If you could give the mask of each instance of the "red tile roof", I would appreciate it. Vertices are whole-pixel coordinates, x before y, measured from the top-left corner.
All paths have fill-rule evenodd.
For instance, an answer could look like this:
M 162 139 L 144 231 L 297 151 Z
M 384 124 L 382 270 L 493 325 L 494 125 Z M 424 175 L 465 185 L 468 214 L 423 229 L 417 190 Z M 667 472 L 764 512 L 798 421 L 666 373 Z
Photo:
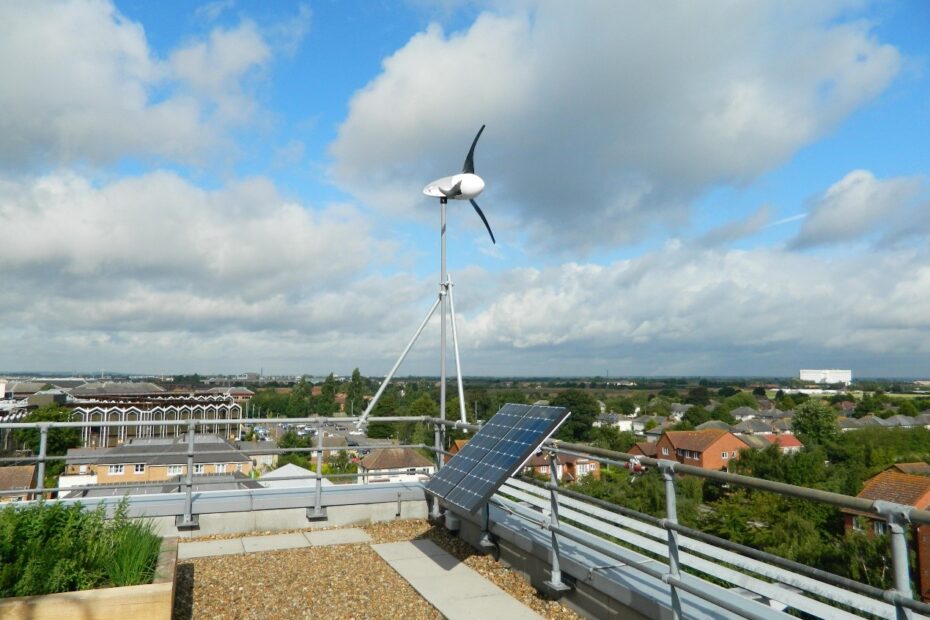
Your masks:
M 381 470 L 415 468 L 423 468 L 433 466 L 433 462 L 414 450 L 409 448 L 388 448 L 382 449 L 374 450 L 361 461 L 361 466 L 367 470 Z
M 919 509 L 926 509 L 930 504 L 930 477 L 906 474 L 893 471 L 884 471 L 866 482 L 864 487 L 857 497 L 873 500 L 883 500 L 913 506 Z
M 708 429 L 699 431 L 668 431 L 665 433 L 672 445 L 676 450 L 681 449 L 702 452 L 704 451 L 725 435 L 730 435 L 729 431 L 722 429 Z
M 770 443 L 776 443 L 783 448 L 803 448 L 804 445 L 796 436 L 787 434 L 781 434 L 777 435 L 762 435 L 763 438 Z
M 656 443 L 650 442 L 639 442 L 634 445 L 633 449 L 629 450 L 631 454 L 640 454 L 644 456 L 653 458 L 657 456 L 657 447 Z

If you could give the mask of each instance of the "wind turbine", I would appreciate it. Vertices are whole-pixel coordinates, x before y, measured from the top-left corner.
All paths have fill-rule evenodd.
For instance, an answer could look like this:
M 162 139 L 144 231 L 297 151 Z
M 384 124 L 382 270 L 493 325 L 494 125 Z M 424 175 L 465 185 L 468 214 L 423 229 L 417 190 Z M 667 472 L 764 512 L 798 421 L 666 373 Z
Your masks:
M 437 307 L 441 307 L 440 348 L 440 418 L 446 419 L 446 307 L 448 302 L 458 383 L 458 391 L 461 422 L 466 423 L 465 404 L 452 289 L 453 283 L 446 269 L 446 212 L 448 200 L 468 200 L 484 224 L 491 238 L 492 243 L 496 243 L 492 230 L 484 214 L 474 199 L 485 189 L 484 180 L 475 173 L 474 160 L 474 150 L 486 125 L 482 125 L 475 137 L 466 156 L 461 173 L 440 178 L 427 185 L 422 192 L 426 195 L 440 200 L 440 235 L 441 245 L 440 286 L 438 296 L 424 319 L 379 388 L 360 418 L 358 423 L 359 427 L 364 426 L 370 413 L 374 409 L 387 386 L 435 312 Z

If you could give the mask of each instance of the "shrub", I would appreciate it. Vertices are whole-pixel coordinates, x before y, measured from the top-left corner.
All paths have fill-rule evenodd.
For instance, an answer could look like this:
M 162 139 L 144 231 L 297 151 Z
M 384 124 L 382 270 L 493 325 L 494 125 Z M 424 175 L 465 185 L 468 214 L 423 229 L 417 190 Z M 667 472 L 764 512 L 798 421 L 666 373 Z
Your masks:
M 86 511 L 78 504 L 68 506 L 40 503 L 22 509 L 10 504 L 0 512 L 0 597 L 27 596 L 111 586 L 133 585 L 150 582 L 154 573 L 161 541 L 154 533 L 150 522 L 130 521 L 127 516 L 127 504 L 125 499 L 118 507 L 112 520 L 107 520 L 102 506 L 93 511 Z

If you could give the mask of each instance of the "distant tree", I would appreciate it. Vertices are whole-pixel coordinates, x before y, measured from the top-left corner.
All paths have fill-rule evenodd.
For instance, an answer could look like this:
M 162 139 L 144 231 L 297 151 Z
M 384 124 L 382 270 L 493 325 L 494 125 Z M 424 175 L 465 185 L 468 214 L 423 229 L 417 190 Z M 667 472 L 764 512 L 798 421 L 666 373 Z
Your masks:
M 765 387 L 761 386 L 756 386 L 752 391 L 753 396 L 763 397 L 763 399 L 767 395 Z
M 636 410 L 637 404 L 632 398 L 619 396 L 621 397 L 610 397 L 604 402 L 608 410 L 626 415 L 633 415 Z
M 361 376 L 359 369 L 355 368 L 353 371 L 350 382 L 348 384 L 346 393 L 347 405 L 347 409 L 350 414 L 359 415 L 363 412 L 364 408 L 365 383 Z
M 596 447 L 621 452 L 627 452 L 633 445 L 636 441 L 635 435 L 631 432 L 622 432 L 612 427 L 600 427 L 592 429 L 590 437 L 591 444 Z
M 918 415 L 918 411 L 911 399 L 900 399 L 898 402 L 898 407 L 897 412 L 898 414 L 912 417 Z
M 692 428 L 711 420 L 711 415 L 703 406 L 695 406 L 688 409 L 682 417 L 682 422 L 683 422 L 691 426 Z
M 680 395 L 677 390 L 669 388 L 665 388 L 658 393 L 658 395 L 667 398 L 671 399 L 676 402 Z
M 726 386 L 721 388 L 717 390 L 717 395 L 724 398 L 732 396 L 740 392 L 741 391 L 730 386 Z
M 710 402 L 710 394 L 708 389 L 703 386 L 699 386 L 690 389 L 684 401 L 686 403 L 696 405 L 703 407 L 707 406 Z
M 793 429 L 805 444 L 821 444 L 835 437 L 838 432 L 836 421 L 836 412 L 828 403 L 820 399 L 812 399 L 796 407 L 792 425 Z
M 68 449 L 80 446 L 81 442 L 81 433 L 79 428 L 52 428 L 48 433 L 46 447 L 46 454 L 50 456 L 61 456 L 67 454 Z M 39 408 L 28 414 L 22 421 L 27 422 L 70 422 L 71 410 L 51 404 Z M 14 440 L 38 455 L 40 448 L 41 432 L 37 429 L 24 429 L 14 431 Z M 65 464 L 63 460 L 51 460 L 46 463 L 45 487 L 56 486 L 55 480 L 64 470 Z
M 571 415 L 561 427 L 558 434 L 559 438 L 568 441 L 587 441 L 590 436 L 594 421 L 601 410 L 595 398 L 588 393 L 577 389 L 570 389 L 562 392 L 551 401 L 550 405 L 565 407 L 571 411 Z
M 736 408 L 745 406 L 754 409 L 758 409 L 759 405 L 756 399 L 752 394 L 745 392 L 740 392 L 726 398 L 722 404 L 727 409 L 731 411 Z

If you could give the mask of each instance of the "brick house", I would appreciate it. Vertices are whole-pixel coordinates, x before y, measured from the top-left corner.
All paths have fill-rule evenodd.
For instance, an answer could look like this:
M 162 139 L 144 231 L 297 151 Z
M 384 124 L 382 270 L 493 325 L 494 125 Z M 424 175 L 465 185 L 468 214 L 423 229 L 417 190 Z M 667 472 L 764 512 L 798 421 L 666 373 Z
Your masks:
M 910 506 L 923 510 L 930 508 L 930 477 L 901 473 L 890 469 L 880 473 L 866 482 L 857 497 L 872 500 L 882 500 Z M 920 599 L 925 602 L 930 602 L 930 525 L 919 525 L 911 528 L 917 557 L 917 586 Z M 880 535 L 886 533 L 886 523 L 881 520 L 872 519 L 870 515 L 844 510 L 845 527 L 847 531 L 862 531 L 867 523 L 870 532 Z
M 798 452 L 805 446 L 796 436 L 788 434 L 780 434 L 778 435 L 761 435 L 769 444 L 778 444 L 780 451 L 784 454 L 789 454 Z
M 656 444 L 657 452 L 656 458 L 674 460 L 684 464 L 715 470 L 726 469 L 729 462 L 739 457 L 739 451 L 750 448 L 747 444 L 731 432 L 721 429 L 706 429 L 708 430 L 678 431 L 666 431 Z
M 629 454 L 639 456 L 643 456 L 651 458 L 658 458 L 657 453 L 658 450 L 657 443 L 646 441 L 648 442 L 638 442 L 629 450 Z
M 19 493 L 0 495 L 0 503 L 4 503 L 16 501 L 29 501 L 35 499 L 34 489 L 37 485 L 35 465 L 24 465 L 20 466 L 6 466 L 0 467 L 0 490 L 9 491 L 16 491 Z
M 561 482 L 574 482 L 585 476 L 592 476 L 598 480 L 600 476 L 600 462 L 584 457 L 561 454 L 558 457 L 557 479 Z M 530 458 L 524 467 L 524 473 L 537 476 L 550 477 L 549 458 L 543 454 L 537 454 Z
M 137 484 L 168 481 L 187 474 L 187 442 L 185 436 L 175 438 L 133 439 L 123 445 L 112 448 L 77 448 L 68 450 L 65 462 L 65 472 L 59 479 L 59 486 L 65 487 L 80 485 L 109 484 Z M 194 468 L 193 475 L 226 474 L 240 473 L 247 476 L 252 470 L 252 461 L 247 454 L 237 449 L 223 438 L 212 435 L 195 435 Z

